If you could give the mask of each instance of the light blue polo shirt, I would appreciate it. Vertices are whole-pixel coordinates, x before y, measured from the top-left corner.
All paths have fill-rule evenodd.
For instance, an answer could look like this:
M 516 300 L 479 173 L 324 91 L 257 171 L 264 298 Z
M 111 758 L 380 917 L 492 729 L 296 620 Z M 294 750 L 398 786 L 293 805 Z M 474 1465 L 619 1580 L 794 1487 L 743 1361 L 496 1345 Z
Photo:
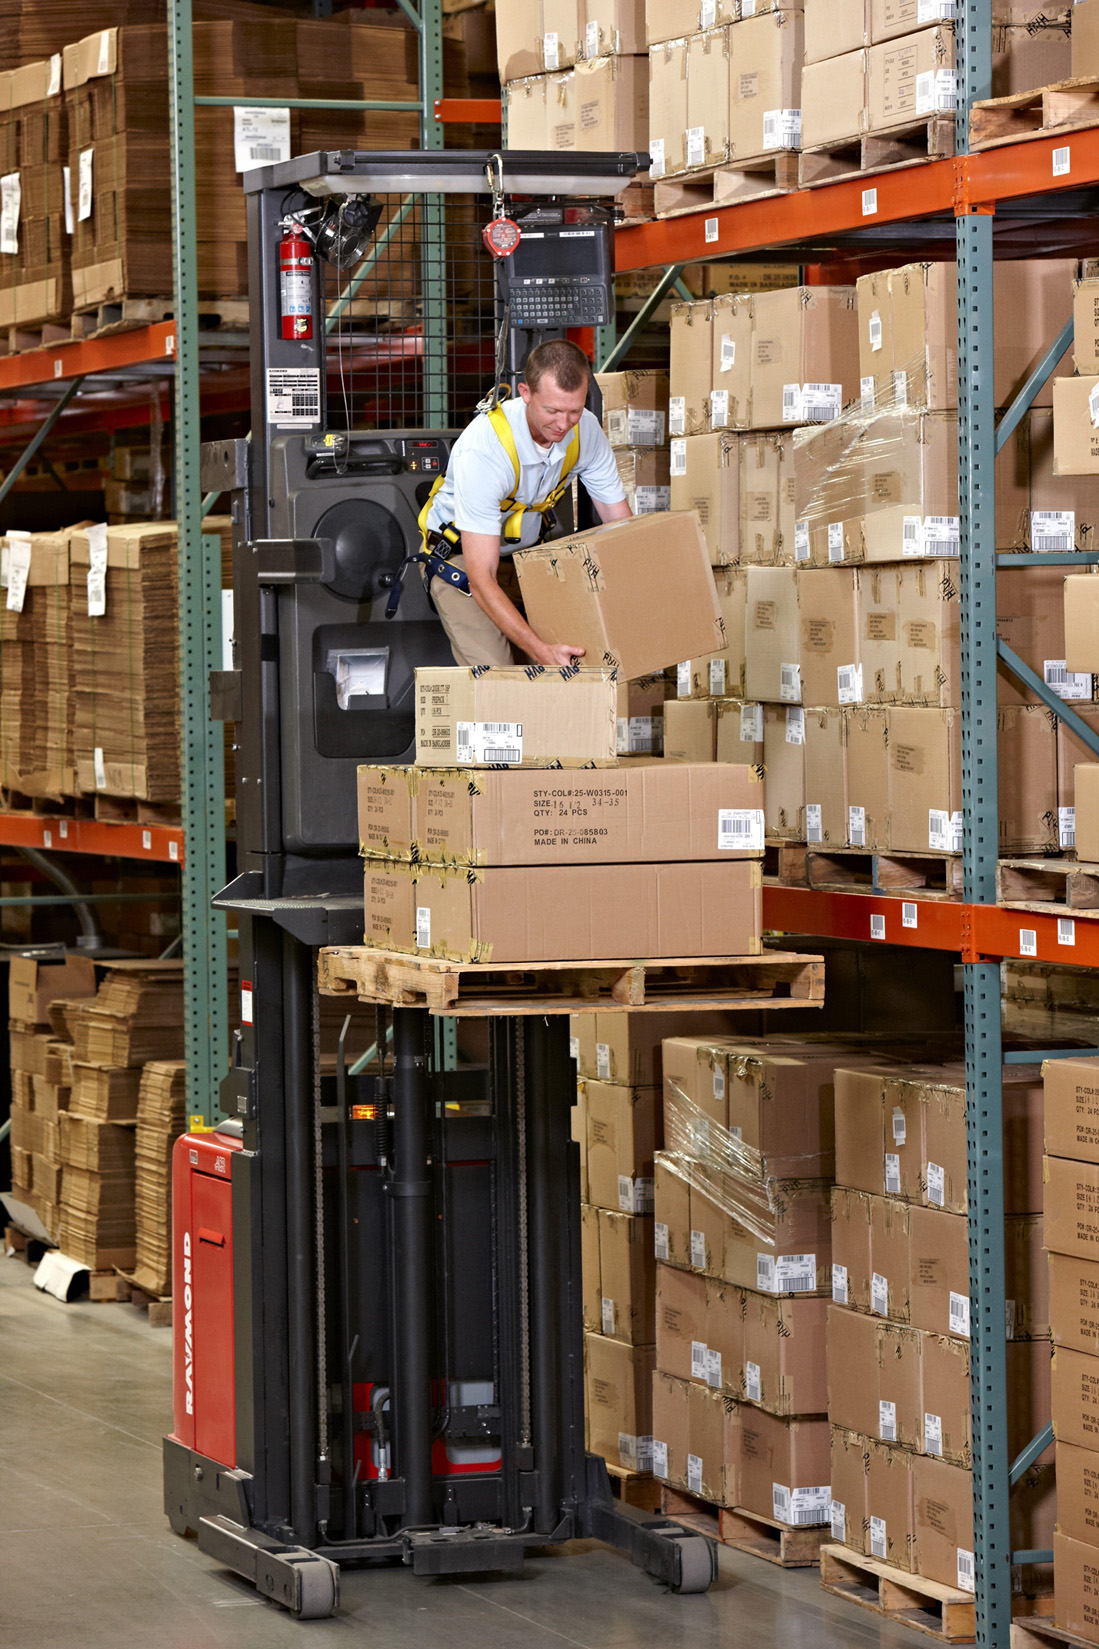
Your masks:
M 480 413 L 460 435 L 451 452 L 445 480 L 433 502 L 428 519 L 429 528 L 435 530 L 452 521 L 460 531 L 492 535 L 501 534 L 504 520 L 498 505 L 513 494 L 515 468 L 486 416 Z M 515 497 L 528 505 L 542 500 L 559 481 L 572 433 L 544 453 L 534 443 L 527 420 L 525 403 L 518 396 L 501 404 L 512 430 L 520 463 L 520 482 Z M 579 423 L 579 456 L 570 476 L 582 480 L 592 499 L 611 505 L 625 498 L 614 454 L 598 419 L 586 408 Z M 537 543 L 542 517 L 533 513 L 524 516 L 519 543 L 500 544 L 502 555 Z

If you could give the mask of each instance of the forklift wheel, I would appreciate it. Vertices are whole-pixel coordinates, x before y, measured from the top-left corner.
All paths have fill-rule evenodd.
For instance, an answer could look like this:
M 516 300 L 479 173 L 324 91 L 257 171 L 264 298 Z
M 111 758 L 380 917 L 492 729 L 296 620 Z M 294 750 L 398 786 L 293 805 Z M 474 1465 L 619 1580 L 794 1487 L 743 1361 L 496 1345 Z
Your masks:
M 692 1536 L 679 1542 L 680 1556 L 680 1574 L 678 1583 L 673 1585 L 671 1589 L 677 1595 L 706 1593 L 717 1573 L 717 1553 L 715 1543 L 704 1536 Z
M 337 1566 L 329 1560 L 319 1557 L 296 1565 L 300 1583 L 300 1606 L 294 1609 L 295 1618 L 304 1620 L 328 1618 L 337 1608 L 339 1591 Z

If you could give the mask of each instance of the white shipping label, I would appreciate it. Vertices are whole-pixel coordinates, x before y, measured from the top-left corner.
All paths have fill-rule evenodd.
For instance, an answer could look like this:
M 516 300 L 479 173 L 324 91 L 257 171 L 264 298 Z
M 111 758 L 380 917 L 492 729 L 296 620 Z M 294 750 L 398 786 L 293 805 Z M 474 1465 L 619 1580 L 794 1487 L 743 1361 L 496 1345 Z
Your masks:
M 837 666 L 837 686 L 838 700 L 840 704 L 857 704 L 863 700 L 863 674 L 861 665 Z
M 963 816 L 961 811 L 950 813 L 940 810 L 930 809 L 929 817 L 928 845 L 931 850 L 953 853 L 962 851 L 963 827 Z
M 458 722 L 456 731 L 455 759 L 460 764 L 506 766 L 522 764 L 523 724 L 498 722 Z
M 670 444 L 670 475 L 675 476 L 685 476 L 687 472 L 687 443 L 685 439 L 673 439 Z M 682 415 L 679 420 L 682 428 Z M 681 407 L 685 404 L 680 400 Z
M 747 703 L 741 706 L 740 719 L 740 742 L 748 742 L 759 743 L 763 741 L 763 705 L 758 703 Z
M 1092 696 L 1093 679 L 1090 673 L 1075 672 L 1067 670 L 1065 660 L 1044 660 L 1044 678 L 1046 685 L 1050 687 L 1064 700 L 1090 700 Z
M 865 808 L 852 806 L 848 810 L 848 834 L 850 845 L 854 847 L 866 847 L 866 827 Z
M 874 309 L 869 318 L 868 331 L 871 352 L 879 352 L 883 346 L 883 327 L 880 312 Z
M 74 216 L 72 196 L 72 176 L 70 167 L 65 165 L 62 169 L 62 185 L 65 233 L 71 236 L 74 232 Z
M 626 427 L 629 446 L 663 446 L 665 437 L 665 415 L 663 410 L 636 408 L 631 407 L 627 409 Z
M 19 249 L 18 242 L 18 231 L 21 203 L 21 184 L 19 171 L 0 177 L 0 253 L 17 254 Z
M 654 1222 L 654 1252 L 656 1260 L 669 1261 L 669 1229 L 667 1224 L 663 1222 Z
M 706 158 L 706 150 L 705 127 L 698 126 L 686 129 L 686 164 L 688 168 L 704 166 Z
M 722 1366 L 721 1353 L 711 1348 L 707 1348 L 706 1357 L 706 1371 L 705 1376 L 706 1382 L 711 1388 L 720 1390 L 722 1386 Z
M 756 15 L 757 0 L 741 0 L 740 11 L 740 20 L 753 17 Z
M 805 809 L 806 839 L 808 844 L 822 844 L 823 839 L 822 810 L 821 804 L 807 804 Z
M 804 710 L 799 708 L 791 708 L 786 711 L 785 736 L 785 743 L 800 746 L 805 744 L 805 731 Z
M 762 146 L 765 151 L 778 149 L 791 150 L 801 149 L 802 113 L 800 109 L 777 109 L 763 112 L 763 142 Z
M 690 1233 L 690 1254 L 691 1266 L 698 1270 L 704 1270 L 706 1262 L 706 1245 L 704 1232 L 692 1229 Z
M 111 41 L 111 32 L 108 28 L 100 33 L 97 61 L 97 74 L 101 76 L 110 73 Z
M 627 754 L 653 754 L 663 748 L 663 717 L 634 717 L 629 720 L 628 727 Z
M 616 720 L 616 754 L 629 754 L 629 718 L 619 717 Z
M 774 1263 L 775 1293 L 813 1293 L 817 1285 L 816 1253 L 779 1256 Z
M 587 22 L 585 29 L 585 58 L 590 61 L 599 55 L 599 24 L 597 20 Z
M 718 814 L 718 852 L 737 851 L 762 852 L 765 844 L 765 816 L 762 809 L 719 809 Z
M 902 1147 L 906 1143 L 907 1125 L 906 1113 L 901 1107 L 895 1106 L 892 1113 L 892 1132 L 894 1143 Z
M 744 1378 L 745 1395 L 748 1401 L 761 1402 L 761 1369 L 759 1364 L 748 1361 L 745 1365 Z
M 926 1183 L 928 1204 L 932 1206 L 945 1207 L 945 1171 L 943 1166 L 929 1160 L 926 1165 L 925 1177 Z
M 957 1588 L 971 1593 L 975 1593 L 975 1575 L 974 1554 L 970 1551 L 957 1547 Z
M 775 1520 L 789 1524 L 791 1517 L 791 1497 L 789 1487 L 774 1482 L 772 1492 L 772 1514 Z
M 618 1442 L 619 1462 L 626 1470 L 638 1470 L 637 1462 L 639 1453 L 639 1446 L 642 1440 L 635 1436 L 624 1432 L 618 1432 Z M 649 1457 L 651 1460 L 651 1443 L 649 1449 Z
M 948 1326 L 948 1332 L 970 1338 L 970 1301 L 968 1296 L 964 1296 L 951 1291 L 949 1295 Z
M 871 374 L 860 379 L 860 406 L 863 413 L 873 412 L 875 399 L 875 381 Z
M 957 84 L 955 70 L 940 68 L 916 76 L 915 105 L 917 115 L 936 112 L 952 112 L 956 108 L 957 96 Z
M 649 143 L 650 163 L 649 177 L 655 179 L 663 177 L 665 173 L 665 147 L 663 139 L 651 139 Z
M 720 1102 L 725 1101 L 726 1085 L 724 1066 L 720 1063 L 715 1063 L 712 1068 L 712 1090 L 715 1101 Z
M 773 1256 L 757 1253 L 757 1274 L 756 1287 L 758 1292 L 771 1293 L 776 1292 L 775 1275 L 775 1260 Z
M 709 694 L 713 697 L 724 697 L 726 690 L 726 660 L 720 659 L 711 659 L 709 666 Z
M 687 1460 L 687 1475 L 688 1491 L 697 1495 L 702 1495 L 702 1458 L 688 1453 Z
M 47 89 L 47 96 L 53 96 L 60 92 L 62 83 L 62 70 L 63 58 L 62 53 L 55 53 L 50 58 L 50 68 Z
M 560 45 L 558 33 L 543 33 L 542 42 L 544 66 L 548 71 L 556 71 L 560 66 Z
M 678 664 L 676 668 L 677 675 L 676 679 L 677 697 L 682 698 L 690 697 L 692 685 L 692 675 L 690 661 L 685 661 Z
M 570 1057 L 573 1061 L 578 1063 L 580 1058 L 580 1042 L 578 1037 L 570 1037 Z
M 289 108 L 259 107 L 238 107 L 234 107 L 234 156 L 235 170 L 240 174 L 256 167 L 289 160 L 291 152 L 291 128 Z
M 780 663 L 780 701 L 798 703 L 801 699 L 801 689 L 800 666 L 796 664 L 786 663 Z
M 942 1441 L 942 1421 L 940 1416 L 925 1412 L 924 1419 L 924 1451 L 927 1455 L 941 1457 L 943 1452 Z
M 716 429 L 724 428 L 727 424 L 729 412 L 728 405 L 729 398 L 727 390 L 712 390 L 710 396 L 710 416 L 711 428 Z
M 1038 510 L 1030 512 L 1031 548 L 1034 553 L 1071 553 L 1075 547 L 1075 512 L 1071 510 L 1065 511 Z
M 846 1521 L 845 1504 L 834 1499 L 830 1502 L 830 1519 L 832 1539 L 842 1544 L 846 1542 Z
M 900 1157 L 897 1153 L 885 1153 L 884 1164 L 886 1193 L 892 1195 L 901 1195 Z
M 31 560 L 31 538 L 29 533 L 20 531 L 9 531 L 7 538 L 7 591 L 6 606 L 8 610 L 19 613 L 23 611 Z
M 849 1294 L 848 1271 L 847 1267 L 833 1262 L 832 1269 L 832 1299 L 836 1304 L 849 1305 Z
M 1091 423 L 1093 428 L 1099 428 L 1099 382 L 1090 392 L 1088 403 Z
M 872 1276 L 871 1285 L 871 1308 L 873 1313 L 888 1317 L 889 1303 L 889 1293 L 888 1280 L 882 1275 L 875 1272 Z
M 691 1378 L 700 1380 L 704 1380 L 706 1376 L 707 1354 L 707 1346 L 701 1342 L 692 1342 L 691 1351 Z
M 888 1546 L 886 1524 L 884 1520 L 874 1517 L 869 1518 L 869 1527 L 871 1556 L 882 1560 L 886 1558 Z
M 267 409 L 269 422 L 280 428 L 306 427 L 320 423 L 320 374 L 317 368 L 267 367 L 266 372 Z
M 882 1441 L 892 1442 L 897 1441 L 896 1407 L 895 1402 L 879 1400 L 879 1435 Z
M 652 1468 L 654 1476 L 665 1480 L 668 1475 L 668 1453 L 666 1443 L 654 1438 L 652 1445 Z
M 913 557 L 922 555 L 922 518 L 918 516 L 904 516 L 902 524 L 902 554 L 906 557 Z
M 828 523 L 827 532 L 828 559 L 830 563 L 843 561 L 845 552 L 844 533 L 844 527 L 842 522 Z
M 93 165 L 94 149 L 90 147 L 80 152 L 78 160 L 78 180 L 77 221 L 85 221 L 91 218 L 93 207 Z
M 605 1336 L 613 1337 L 615 1333 L 615 1323 L 616 1317 L 614 1300 L 603 1296 L 601 1302 L 601 1320 L 602 1332 Z
M 801 422 L 801 386 L 797 382 L 783 385 L 782 402 L 782 415 L 784 423 L 796 423 Z
M 107 536 L 108 531 L 106 523 L 97 523 L 88 527 L 87 534 L 89 549 L 89 568 L 87 576 L 87 605 L 89 617 L 105 616 L 106 610 Z
M 610 1046 L 605 1043 L 596 1043 L 597 1080 L 608 1082 L 612 1080 Z
M 431 942 L 431 912 L 429 907 L 416 907 L 416 943 L 418 949 L 429 949 Z
M 720 345 L 720 352 L 719 371 L 726 372 L 734 368 L 736 357 L 736 339 L 725 333 L 721 338 Z
M 960 516 L 928 516 L 923 518 L 921 526 L 922 552 L 926 557 L 958 557 L 960 553 Z
M 795 562 L 808 562 L 811 556 L 810 531 L 808 522 L 800 521 L 795 524 L 794 547 Z
M 1060 807 L 1058 811 L 1058 829 L 1059 845 L 1062 849 L 1075 848 L 1075 807 Z
M 627 1177 L 625 1183 L 628 1188 L 628 1206 L 623 1206 L 621 1193 L 622 1181 L 620 1177 L 620 1211 L 635 1214 L 652 1214 L 654 1210 L 654 1177 L 639 1176 L 630 1181 Z
M 95 747 L 93 753 L 93 761 L 95 784 L 97 790 L 105 790 L 107 786 L 104 752 L 102 747 Z
M 807 383 L 803 385 L 785 385 L 783 391 L 783 421 L 789 423 L 821 423 L 830 421 L 838 417 L 842 410 L 842 384 Z
M 640 515 L 670 511 L 671 506 L 670 486 L 636 486 L 634 493 L 634 514 Z
M 612 408 L 607 410 L 605 416 L 606 432 L 612 446 L 621 446 L 628 445 L 628 422 L 626 408 Z
M 706 30 L 715 26 L 716 20 L 716 0 L 702 0 L 699 19 L 700 30 Z
M 921 25 L 952 20 L 955 16 L 955 0 L 917 0 L 917 24 Z
M 908 383 L 907 372 L 903 370 L 893 372 L 892 376 L 895 407 L 906 408 L 908 404 Z

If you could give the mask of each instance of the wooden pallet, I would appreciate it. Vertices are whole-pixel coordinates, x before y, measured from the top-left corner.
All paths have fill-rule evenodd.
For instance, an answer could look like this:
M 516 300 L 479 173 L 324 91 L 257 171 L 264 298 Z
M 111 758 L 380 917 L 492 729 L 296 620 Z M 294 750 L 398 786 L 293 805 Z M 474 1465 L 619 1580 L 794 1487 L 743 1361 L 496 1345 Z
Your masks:
M 661 1497 L 661 1484 L 651 1474 L 632 1471 L 610 1462 L 605 1462 L 612 1492 L 616 1500 L 648 1512 L 655 1512 L 660 1509 Z
M 826 849 L 782 843 L 777 860 L 777 872 L 781 885 L 809 887 L 822 890 L 864 890 L 868 892 L 911 892 L 921 896 L 960 897 L 963 890 L 961 856 L 942 853 L 876 853 L 861 849 Z
M 823 1006 L 825 961 L 820 957 L 769 951 L 756 957 L 638 961 L 574 961 L 519 964 L 459 963 L 362 947 L 323 948 L 319 958 L 320 993 L 335 996 L 353 994 L 365 1002 L 424 1007 L 434 1014 L 486 1016 L 619 1011 L 661 1011 L 700 1008 L 723 1010 Z
M 826 1543 L 820 1550 L 821 1584 L 824 1590 L 870 1610 L 885 1619 L 907 1625 L 947 1643 L 962 1643 L 975 1641 L 975 1601 L 973 1595 L 897 1569 L 875 1559 L 863 1557 L 846 1547 Z
M 1099 915 L 1099 864 L 1052 858 L 1048 859 L 1002 859 L 997 865 L 997 903 L 1018 909 L 1043 912 L 1048 914 Z
M 132 1276 L 121 1270 L 116 1268 L 119 1287 L 118 1298 L 127 1300 L 139 1310 L 147 1313 L 150 1327 L 172 1327 L 172 1299 L 153 1294 L 135 1283 Z
M 46 321 L 35 325 L 18 324 L 5 329 L 5 343 L 4 354 L 11 355 L 54 346 L 70 339 L 70 321 L 66 318 Z
M 654 188 L 654 210 L 657 218 L 665 218 L 714 206 L 786 193 L 798 188 L 798 152 L 782 150 L 748 161 L 730 162 L 656 181 Z
M 661 1488 L 659 1509 L 667 1516 L 695 1532 L 716 1540 L 720 1540 L 720 1527 L 719 1508 L 699 1497 L 677 1488 L 665 1484 Z
M 886 132 L 864 133 L 844 140 L 801 150 L 799 170 L 799 187 L 809 188 L 850 176 L 897 169 L 953 156 L 955 152 L 955 121 L 953 116 L 935 114 Z
M 66 337 L 77 340 L 106 336 L 133 330 L 174 318 L 176 306 L 174 296 L 155 298 L 123 298 L 85 307 L 73 313 Z M 198 315 L 200 328 L 206 331 L 248 328 L 249 306 L 247 297 L 213 299 L 200 301 Z
M 1052 1620 L 1040 1615 L 1033 1615 L 1021 1620 L 1017 1619 L 1012 1624 L 1010 1641 L 1011 1649 L 1094 1649 L 1093 1641 L 1082 1638 L 1055 1625 Z
M 722 1508 L 719 1515 L 719 1537 L 723 1544 L 783 1567 L 812 1567 L 818 1565 L 822 1543 L 830 1539 L 830 1529 L 827 1525 L 795 1528 L 740 1508 Z
M 114 1303 L 129 1299 L 129 1289 L 116 1270 L 106 1271 L 89 1271 L 88 1299 L 95 1303 Z
M 970 118 L 970 149 L 975 151 L 1040 137 L 1066 134 L 1099 125 L 1099 78 L 1077 78 L 1063 81 L 1050 86 L 995 99 L 978 101 L 972 107 Z
M 97 821 L 136 823 L 142 825 L 179 826 L 181 819 L 180 803 L 153 803 L 133 798 L 115 797 L 97 792 L 94 799 L 94 816 Z

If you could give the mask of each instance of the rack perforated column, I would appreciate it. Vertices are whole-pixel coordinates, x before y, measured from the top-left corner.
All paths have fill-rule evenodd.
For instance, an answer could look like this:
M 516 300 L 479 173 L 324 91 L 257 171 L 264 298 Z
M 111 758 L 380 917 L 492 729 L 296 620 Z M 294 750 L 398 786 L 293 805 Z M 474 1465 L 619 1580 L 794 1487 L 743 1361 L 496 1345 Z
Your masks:
M 176 316 L 176 367 L 173 424 L 175 451 L 176 510 L 179 532 L 180 703 L 182 801 L 185 850 L 182 893 L 187 1115 L 213 1122 L 219 1116 L 218 1085 L 228 1066 L 228 1021 L 225 917 L 212 909 L 211 898 L 226 884 L 223 728 L 209 720 L 208 677 L 221 663 L 221 566 L 219 537 L 203 535 L 200 466 L 200 415 L 192 34 L 192 0 L 169 0 L 169 38 L 172 143 L 173 258 Z
M 993 368 L 993 216 L 987 207 L 973 212 L 963 194 L 957 209 L 959 445 L 961 600 L 963 855 L 966 902 L 995 904 L 999 826 L 997 740 L 995 446 L 995 402 Z M 965 994 L 972 1424 L 973 1437 L 974 1575 L 964 1573 L 965 1555 L 959 1554 L 959 1584 L 975 1584 L 977 1642 L 989 1649 L 1008 1649 L 1011 1624 L 1011 1589 L 1006 1388 L 1001 1006 L 1000 964 L 964 955 Z M 971 102 L 991 94 L 991 0 L 966 0 L 958 9 L 958 151 L 968 151 L 968 121 Z
M 450 419 L 448 353 L 446 195 L 432 194 L 422 197 L 422 252 L 421 256 L 423 335 L 423 424 L 427 429 L 447 427 Z M 444 146 L 445 126 L 434 118 L 435 101 L 443 96 L 442 0 L 420 0 L 420 50 L 421 146 L 425 149 L 440 149 Z

